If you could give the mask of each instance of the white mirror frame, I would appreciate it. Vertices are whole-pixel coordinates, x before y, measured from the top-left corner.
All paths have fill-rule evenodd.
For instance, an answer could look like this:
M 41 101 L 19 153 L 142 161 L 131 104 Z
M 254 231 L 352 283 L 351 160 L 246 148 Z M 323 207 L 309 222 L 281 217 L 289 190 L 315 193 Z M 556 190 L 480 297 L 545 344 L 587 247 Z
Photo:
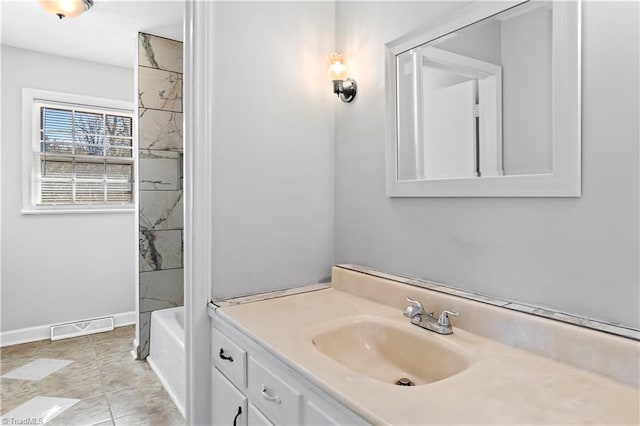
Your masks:
M 386 191 L 388 197 L 577 197 L 581 196 L 581 32 L 581 4 L 579 0 L 552 2 L 552 138 L 553 172 L 548 174 L 495 176 L 402 181 L 397 180 L 397 162 L 396 55 L 520 4 L 527 1 L 483 2 L 479 1 L 421 26 L 402 37 L 386 44 Z

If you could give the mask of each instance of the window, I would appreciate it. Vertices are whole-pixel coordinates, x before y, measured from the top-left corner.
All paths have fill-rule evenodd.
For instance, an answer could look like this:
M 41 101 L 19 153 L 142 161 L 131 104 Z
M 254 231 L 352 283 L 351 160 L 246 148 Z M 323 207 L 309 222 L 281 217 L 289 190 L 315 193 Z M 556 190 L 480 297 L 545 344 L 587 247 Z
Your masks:
M 30 118 L 26 116 L 24 130 L 28 127 L 32 131 L 25 131 L 25 159 L 25 174 L 28 178 L 25 187 L 24 213 L 67 211 L 81 211 L 113 209 L 132 210 L 134 198 L 134 117 L 130 109 L 122 109 L 123 105 L 131 107 L 130 103 L 125 102 L 25 89 L 23 93 L 23 114 L 29 106 Z

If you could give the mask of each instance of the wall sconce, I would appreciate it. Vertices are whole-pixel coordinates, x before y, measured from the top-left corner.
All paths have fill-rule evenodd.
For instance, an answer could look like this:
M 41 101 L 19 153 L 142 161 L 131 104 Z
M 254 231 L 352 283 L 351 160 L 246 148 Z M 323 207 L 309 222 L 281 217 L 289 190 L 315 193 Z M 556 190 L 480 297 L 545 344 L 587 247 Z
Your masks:
M 342 101 L 347 103 L 353 101 L 357 92 L 357 85 L 354 79 L 348 78 L 348 70 L 342 55 L 337 53 L 333 53 L 330 58 L 330 63 L 328 73 L 329 77 L 333 82 L 333 91 Z
M 56 15 L 61 19 L 66 18 L 64 17 L 70 18 L 78 16 L 88 10 L 93 6 L 93 0 L 39 0 L 40 4 L 48 11 Z

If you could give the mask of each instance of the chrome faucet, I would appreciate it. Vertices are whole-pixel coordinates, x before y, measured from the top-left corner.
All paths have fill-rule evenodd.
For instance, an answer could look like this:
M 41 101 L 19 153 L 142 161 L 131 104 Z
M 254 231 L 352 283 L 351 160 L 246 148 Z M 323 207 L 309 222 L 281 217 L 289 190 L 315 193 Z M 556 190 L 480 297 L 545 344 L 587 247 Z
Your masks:
M 452 334 L 453 332 L 449 316 L 458 316 L 459 312 L 454 312 L 443 310 L 436 321 L 433 312 L 424 312 L 423 305 L 419 301 L 406 297 L 406 300 L 412 304 L 404 310 L 404 316 L 405 316 L 411 319 L 411 323 L 431 331 L 441 334 Z

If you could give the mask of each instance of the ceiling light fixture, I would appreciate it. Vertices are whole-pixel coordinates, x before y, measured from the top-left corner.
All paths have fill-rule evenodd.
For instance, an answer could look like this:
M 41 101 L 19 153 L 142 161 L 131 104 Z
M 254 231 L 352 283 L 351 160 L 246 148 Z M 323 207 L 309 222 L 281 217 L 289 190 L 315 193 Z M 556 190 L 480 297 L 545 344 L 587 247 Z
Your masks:
M 88 10 L 93 6 L 93 0 L 39 0 L 40 4 L 48 11 L 56 15 L 61 19 L 65 18 L 70 18 L 78 16 Z

